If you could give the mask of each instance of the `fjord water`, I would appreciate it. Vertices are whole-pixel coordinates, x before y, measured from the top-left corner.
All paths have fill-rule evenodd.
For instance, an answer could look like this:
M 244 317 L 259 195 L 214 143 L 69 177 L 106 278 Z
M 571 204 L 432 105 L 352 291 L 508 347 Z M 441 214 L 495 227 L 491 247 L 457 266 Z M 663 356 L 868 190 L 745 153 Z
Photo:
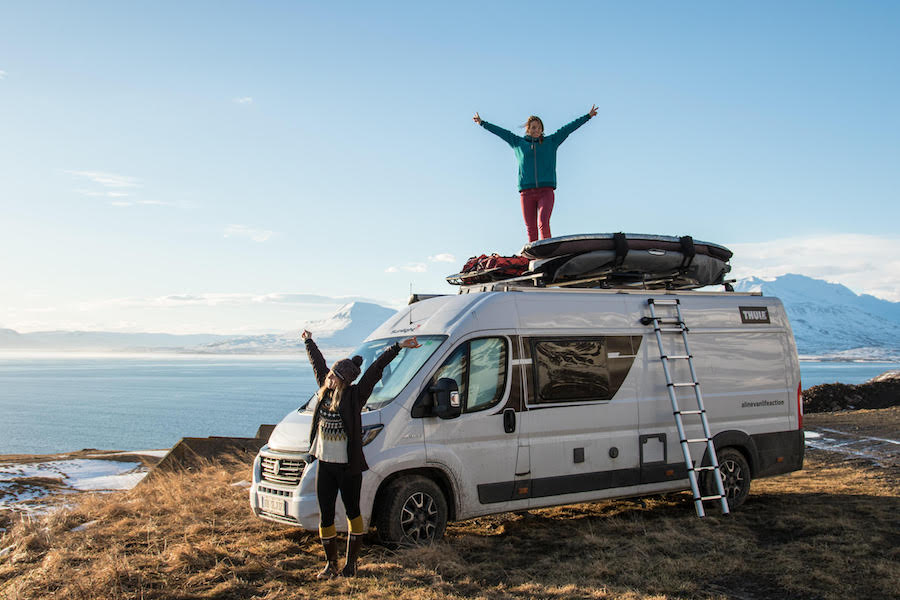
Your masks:
M 134 450 L 170 447 L 182 437 L 203 437 L 211 435 L 252 437 L 261 423 L 276 423 L 315 391 L 314 378 L 305 356 L 290 357 L 172 356 L 85 357 L 56 355 L 52 357 L 0 357 L 0 454 L 65 452 L 85 448 Z
M 305 356 L 227 356 L 189 355 L 167 356 L 152 355 L 87 357 L 75 355 L 34 356 L 6 356 L 0 357 L 0 454 L 65 452 L 87 448 L 130 450 L 168 448 L 182 437 L 229 436 L 253 436 L 261 423 L 276 423 L 311 396 L 316 386 Z M 899 363 L 863 363 L 801 362 L 803 388 L 826 382 L 860 383 L 887 370 L 900 369 Z

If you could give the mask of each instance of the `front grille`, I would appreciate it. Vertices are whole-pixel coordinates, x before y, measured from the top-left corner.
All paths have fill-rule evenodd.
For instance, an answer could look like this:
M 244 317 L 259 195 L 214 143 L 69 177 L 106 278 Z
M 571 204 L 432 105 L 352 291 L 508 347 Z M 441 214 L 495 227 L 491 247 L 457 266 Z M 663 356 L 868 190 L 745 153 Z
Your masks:
M 272 488 L 261 485 L 258 486 L 258 491 L 264 493 L 277 496 L 288 497 L 292 496 L 292 492 L 290 491 L 280 489 Z
M 306 463 L 302 460 L 287 459 L 264 456 L 261 459 L 261 477 L 263 480 L 284 485 L 295 486 L 299 484 Z

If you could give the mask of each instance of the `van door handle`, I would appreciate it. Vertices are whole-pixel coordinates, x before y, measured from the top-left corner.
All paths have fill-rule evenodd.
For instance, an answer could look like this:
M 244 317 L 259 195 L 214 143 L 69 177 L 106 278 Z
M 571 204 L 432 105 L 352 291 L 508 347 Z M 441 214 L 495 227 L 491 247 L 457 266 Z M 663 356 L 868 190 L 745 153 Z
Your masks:
M 516 419 L 515 410 L 511 408 L 508 408 L 503 411 L 503 419 L 504 429 L 506 433 L 513 433 L 516 428 Z

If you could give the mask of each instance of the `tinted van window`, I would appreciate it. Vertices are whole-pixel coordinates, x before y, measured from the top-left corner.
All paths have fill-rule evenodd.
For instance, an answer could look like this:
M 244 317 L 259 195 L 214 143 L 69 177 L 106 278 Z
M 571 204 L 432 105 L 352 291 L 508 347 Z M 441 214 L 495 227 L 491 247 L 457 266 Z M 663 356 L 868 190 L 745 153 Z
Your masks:
M 535 368 L 536 387 L 535 402 L 544 403 L 610 399 L 609 372 L 605 346 L 602 338 L 595 339 L 541 340 L 533 342 L 533 353 Z

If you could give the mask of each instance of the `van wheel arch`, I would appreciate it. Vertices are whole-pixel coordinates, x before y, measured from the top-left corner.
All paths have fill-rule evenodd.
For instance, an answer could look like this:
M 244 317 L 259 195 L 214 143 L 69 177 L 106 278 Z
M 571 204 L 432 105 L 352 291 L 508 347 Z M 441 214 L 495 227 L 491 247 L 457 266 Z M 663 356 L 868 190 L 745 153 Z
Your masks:
M 755 442 L 749 435 L 744 432 L 735 430 L 728 430 L 716 434 L 713 438 L 713 442 L 718 454 L 727 448 L 733 448 L 741 453 L 748 464 L 751 477 L 756 477 L 759 463 L 758 454 Z M 707 466 L 712 464 L 711 458 L 707 449 L 704 453 L 701 464 Z
M 450 477 L 442 470 L 438 468 L 416 468 L 392 473 L 381 482 L 375 496 L 370 522 L 375 522 L 379 510 L 383 505 L 385 492 L 393 482 L 400 478 L 418 476 L 424 477 L 436 483 L 443 493 L 447 503 L 448 513 L 448 522 L 456 520 L 457 511 L 455 491 Z

